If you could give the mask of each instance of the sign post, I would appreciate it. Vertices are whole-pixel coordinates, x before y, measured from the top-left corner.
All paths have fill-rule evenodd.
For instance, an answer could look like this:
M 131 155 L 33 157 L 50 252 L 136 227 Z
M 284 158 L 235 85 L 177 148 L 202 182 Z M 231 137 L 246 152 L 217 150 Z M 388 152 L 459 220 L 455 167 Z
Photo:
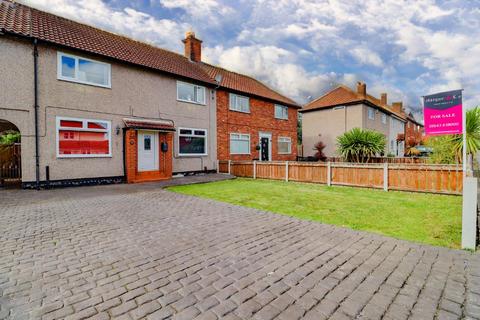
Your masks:
M 467 178 L 467 169 L 466 120 L 466 113 L 462 105 L 462 90 L 456 90 L 424 96 L 424 116 L 425 132 L 426 136 L 439 135 L 462 134 L 462 145 L 463 191 L 462 230 L 462 248 L 467 249 L 475 249 L 477 216 L 476 202 L 477 198 L 476 183 L 475 179 L 471 178 Z

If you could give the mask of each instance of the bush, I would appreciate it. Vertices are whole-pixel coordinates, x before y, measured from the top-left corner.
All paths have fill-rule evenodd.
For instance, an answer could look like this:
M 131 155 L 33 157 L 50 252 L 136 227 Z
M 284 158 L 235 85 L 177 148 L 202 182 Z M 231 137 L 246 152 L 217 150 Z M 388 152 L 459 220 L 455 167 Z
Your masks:
M 326 146 L 324 142 L 323 144 L 323 141 L 318 141 L 314 146 L 314 150 L 316 150 L 316 152 L 314 156 L 317 161 L 325 161 L 327 158 L 324 153 L 323 150 L 324 150 Z
M 20 142 L 20 138 L 21 138 L 20 132 L 16 131 L 8 130 L 10 131 L 5 131 L 0 133 L 0 145 L 10 145 L 14 143 Z
M 382 154 L 384 151 L 386 142 L 383 134 L 373 130 L 363 130 L 359 128 L 355 128 L 347 132 L 337 138 L 337 145 L 338 149 L 337 151 L 346 161 L 353 162 L 368 162 L 370 158 Z

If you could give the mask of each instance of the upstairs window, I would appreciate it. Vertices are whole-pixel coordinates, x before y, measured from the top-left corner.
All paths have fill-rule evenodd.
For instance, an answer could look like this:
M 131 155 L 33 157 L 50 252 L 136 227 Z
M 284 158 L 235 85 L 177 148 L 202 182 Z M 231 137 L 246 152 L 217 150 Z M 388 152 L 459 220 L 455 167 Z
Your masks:
M 178 137 L 179 153 L 180 156 L 196 156 L 207 155 L 207 130 L 203 129 L 180 128 Z
M 368 108 L 368 119 L 373 120 L 375 120 L 375 110 L 373 108 L 369 107 Z
M 57 71 L 57 79 L 62 80 L 103 87 L 111 88 L 111 66 L 109 64 L 59 52 L 57 55 L 58 60 Z
M 280 119 L 288 120 L 288 107 L 281 105 L 277 105 L 276 103 L 275 108 L 275 118 Z
M 229 108 L 230 110 L 248 113 L 250 112 L 249 103 L 249 98 L 247 97 L 231 93 L 229 95 Z
M 281 154 L 290 154 L 291 152 L 291 138 L 289 137 L 279 137 L 278 140 L 278 153 Z
M 205 87 L 192 84 L 179 81 L 177 81 L 177 100 L 182 101 L 199 104 L 205 104 Z
M 387 124 L 387 118 L 386 114 L 382 113 L 382 118 L 381 116 L 382 124 Z
M 250 154 L 250 135 L 248 134 L 231 133 L 230 136 L 230 154 Z
M 57 157 L 62 158 L 87 157 L 107 157 L 111 156 L 111 125 L 110 121 L 98 120 L 92 120 L 73 118 L 69 118 L 57 117 L 56 123 L 57 139 Z

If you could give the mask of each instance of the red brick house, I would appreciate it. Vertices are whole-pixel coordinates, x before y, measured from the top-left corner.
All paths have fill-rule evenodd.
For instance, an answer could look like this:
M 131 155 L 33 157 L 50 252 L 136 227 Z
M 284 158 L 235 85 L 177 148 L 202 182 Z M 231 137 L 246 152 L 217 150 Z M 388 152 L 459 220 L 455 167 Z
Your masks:
M 412 113 L 409 113 L 406 120 L 407 120 L 405 128 L 405 138 L 406 146 L 409 147 L 415 146 L 420 144 L 423 139 L 424 135 L 424 125 L 417 121 L 414 117 Z
M 297 155 L 297 112 L 301 107 L 294 101 L 280 94 L 254 78 L 205 63 L 201 61 L 201 40 L 197 39 L 193 32 L 188 32 L 185 41 L 185 54 L 191 61 L 196 62 L 204 69 L 211 78 L 216 80 L 218 85 L 216 92 L 217 142 L 217 159 L 222 160 L 257 160 L 264 161 L 287 160 L 295 160 Z

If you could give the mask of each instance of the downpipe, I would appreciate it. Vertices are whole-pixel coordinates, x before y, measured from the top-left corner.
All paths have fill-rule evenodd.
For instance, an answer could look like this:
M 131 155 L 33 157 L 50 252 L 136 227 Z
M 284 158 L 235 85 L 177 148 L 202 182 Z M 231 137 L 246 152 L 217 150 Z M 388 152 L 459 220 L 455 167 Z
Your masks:
M 38 114 L 39 110 L 38 99 L 38 41 L 35 37 L 33 40 L 34 71 L 34 110 L 35 132 L 35 160 L 36 176 L 36 180 L 35 185 L 37 190 L 40 190 L 40 174 L 39 151 L 39 119 Z

